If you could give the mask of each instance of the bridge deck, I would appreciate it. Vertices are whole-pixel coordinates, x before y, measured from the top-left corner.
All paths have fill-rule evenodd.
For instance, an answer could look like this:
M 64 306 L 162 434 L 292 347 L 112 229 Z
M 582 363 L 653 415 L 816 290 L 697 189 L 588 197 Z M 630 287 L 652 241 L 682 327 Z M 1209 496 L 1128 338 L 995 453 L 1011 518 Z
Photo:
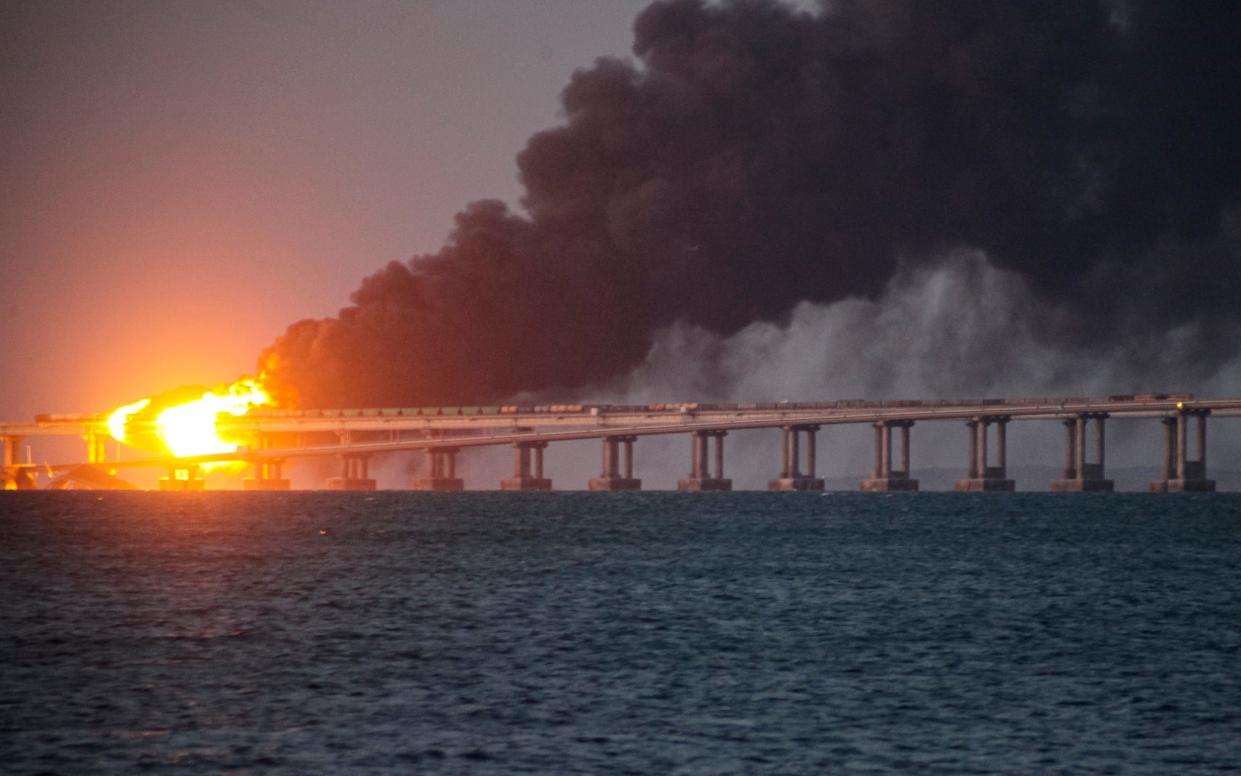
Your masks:
M 180 463 L 305 457 L 347 453 L 381 453 L 408 450 L 486 446 L 528 441 L 571 441 L 615 435 L 653 435 L 686 433 L 698 430 L 745 430 L 800 425 L 828 425 L 902 421 L 966 420 L 986 415 L 1022 420 L 1066 419 L 1084 413 L 1104 413 L 1119 418 L 1161 417 L 1184 410 L 1210 410 L 1213 416 L 1241 416 L 1241 399 L 1198 399 L 1189 394 L 1147 394 L 1101 398 L 1055 398 L 912 401 L 845 401 L 814 403 L 730 404 L 726 405 L 691 403 L 632 406 L 602 405 L 547 405 L 536 408 L 506 407 L 400 408 L 306 411 L 257 411 L 243 417 L 220 419 L 220 430 L 236 435 L 337 432 L 375 433 L 436 432 L 435 436 L 329 445 L 279 447 L 176 459 Z M 107 433 L 104 415 L 39 416 L 34 423 L 0 423 L 0 435 L 23 437 Z M 143 466 L 168 465 L 170 458 L 109 462 L 109 466 Z

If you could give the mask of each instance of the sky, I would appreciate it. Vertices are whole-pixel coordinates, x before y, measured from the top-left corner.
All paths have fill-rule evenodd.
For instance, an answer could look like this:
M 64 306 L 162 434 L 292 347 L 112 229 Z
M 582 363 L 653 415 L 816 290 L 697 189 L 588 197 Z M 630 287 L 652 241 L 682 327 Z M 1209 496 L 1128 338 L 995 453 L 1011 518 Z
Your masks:
M 215 385 L 254 371 L 258 355 L 298 319 L 335 317 L 362 281 L 389 263 L 440 251 L 467 202 L 496 197 L 521 214 L 517 155 L 540 130 L 566 124 L 559 98 L 572 77 L 605 56 L 631 58 L 634 19 L 649 0 L 409 0 L 405 2 L 155 2 L 10 2 L 0 7 L 0 312 L 0 420 L 25 422 L 37 413 L 100 412 L 184 384 Z M 600 401 L 752 401 L 991 395 L 1092 395 L 1155 389 L 1234 395 L 1241 371 L 1235 352 L 1235 313 L 1194 320 L 1192 308 L 1228 309 L 1241 233 L 1231 143 L 1166 145 L 1195 123 L 1160 120 L 1141 100 L 1166 97 L 1159 74 L 1113 105 L 1088 66 L 1065 76 L 1059 119 L 1079 136 L 1081 157 L 1060 155 L 1056 132 L 1042 132 L 1039 96 L 1046 73 L 1099 47 L 1094 38 L 1068 39 L 1042 19 L 989 19 L 996 36 L 965 39 L 947 18 L 966 5 L 948 3 L 942 26 L 932 9 L 892 68 L 854 90 L 834 93 L 847 131 L 806 147 L 830 166 L 873 161 L 877 188 L 839 186 L 845 225 L 864 202 L 874 223 L 837 247 L 843 256 L 861 244 L 858 264 L 841 269 L 813 254 L 799 268 L 822 272 L 819 290 L 801 303 L 796 273 L 758 271 L 757 279 L 783 282 L 783 296 L 760 315 L 721 322 L 710 303 L 691 321 L 648 320 L 650 347 L 634 371 L 574 390 L 577 398 Z M 1021 239 L 1057 232 L 999 201 L 996 214 L 1013 218 L 992 232 L 994 191 L 1013 191 L 1001 153 L 1016 150 L 1013 176 L 1035 194 L 1016 202 L 1042 207 L 1041 191 L 1064 192 L 1029 176 L 1046 162 L 1100 232 L 1141 233 L 1149 220 L 1155 248 L 1095 256 L 1096 271 L 1076 276 L 1020 251 Z M 961 224 L 980 245 L 944 251 L 933 233 L 915 262 L 882 265 L 867 283 L 868 241 L 913 212 L 905 227 L 911 245 L 924 238 L 947 198 L 924 177 L 901 177 L 921 152 L 927 169 L 956 175 L 944 188 L 975 212 Z M 1057 19 L 1065 28 L 1158 46 L 1169 73 L 1185 64 L 1176 34 L 1139 37 L 1123 14 L 1104 20 Z M 963 454 L 959 428 L 917 431 L 915 465 L 958 466 Z M 591 142 L 606 135 L 611 96 L 603 88 L 579 96 L 580 116 L 564 137 Z M 1156 460 L 1159 428 L 1117 426 L 1113 461 L 1143 466 Z M 851 476 L 869 465 L 869 432 L 841 431 L 837 455 L 820 454 L 826 472 Z M 643 445 L 649 482 L 668 487 L 687 457 L 679 438 Z M 656 217 L 660 199 L 642 186 L 612 194 L 630 209 L 634 234 L 682 223 Z M 1015 433 L 1016 458 L 1054 464 L 1061 454 L 1059 428 Z M 674 15 L 648 24 L 654 63 L 671 74 L 682 31 Z M 565 446 L 548 453 L 564 484 L 590 476 L 597 446 Z M 694 86 L 708 96 L 735 76 L 744 97 L 746 72 L 733 68 L 705 35 L 706 75 Z M 1100 108 L 1156 118 L 1133 131 L 1132 150 L 1090 121 Z M 962 96 L 949 112 L 901 90 L 930 71 Z M 936 132 L 969 133 L 982 163 L 927 154 Z M 1190 75 L 1184 113 L 1214 105 L 1210 69 L 1189 57 Z M 888 20 L 861 3 L 858 29 L 864 45 L 889 46 Z M 785 194 L 809 180 L 814 205 L 825 176 L 802 176 L 796 159 L 766 182 Z M 700 226 L 762 196 L 748 180 L 721 196 Z M 1079 314 L 1113 284 L 1118 260 L 1135 280 L 1095 317 Z M 740 263 L 710 277 L 744 297 L 759 290 Z M 508 451 L 494 451 L 494 461 L 464 465 L 476 484 L 504 475 Z M 732 450 L 774 461 L 776 435 L 734 440 Z M 1166 307 L 1177 313 L 1130 331 L 1131 311 Z M 749 37 L 757 48 L 789 32 L 782 17 Z M 1055 295 L 1073 298 L 1081 325 L 1061 327 Z M 786 138 L 778 131 L 754 138 L 759 153 L 781 150 Z M 761 487 L 769 472 L 755 466 L 738 473 L 740 486 Z M 686 240 L 682 270 L 696 278 L 698 240 Z M 1178 212 L 1182 183 L 1206 204 Z M 563 178 L 549 176 L 540 195 L 553 206 Z M 1232 434 L 1212 437 L 1232 461 L 1239 447 Z M 1120 49 L 1118 73 L 1148 60 Z M 533 173 L 556 164 L 555 153 L 527 159 Z M 688 285 L 679 276 L 670 286 L 674 311 Z M 610 70 L 597 68 L 581 83 L 606 85 Z M 769 130 L 761 104 L 751 107 L 758 133 Z M 393 485 L 408 475 L 398 461 L 390 466 Z M 770 60 L 785 66 L 780 45 L 770 46 Z M 1055 346 L 1061 333 L 1076 337 L 1071 347 Z M 1233 132 L 1221 110 L 1216 125 Z M 1149 201 L 1125 193 L 1155 191 Z
M 258 352 L 297 319 L 335 314 L 364 276 L 393 260 L 438 248 L 463 204 L 485 196 L 517 201 L 515 155 L 533 132 L 557 122 L 558 96 L 573 71 L 604 55 L 626 56 L 632 20 L 645 2 L 602 0 L 355 2 L 175 2 L 123 0 L 108 3 L 8 2 L 0 6 L 0 176 L 6 192 L 0 199 L 0 371 L 0 419 L 25 420 L 41 412 L 97 412 L 181 384 L 217 384 L 254 370 Z

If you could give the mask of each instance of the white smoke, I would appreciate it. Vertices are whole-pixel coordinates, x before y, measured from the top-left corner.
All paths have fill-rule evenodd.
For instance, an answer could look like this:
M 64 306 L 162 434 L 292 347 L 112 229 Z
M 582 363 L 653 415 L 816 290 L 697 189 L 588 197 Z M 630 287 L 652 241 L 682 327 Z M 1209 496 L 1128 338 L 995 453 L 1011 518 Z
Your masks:
M 797 305 L 786 324 L 756 323 L 725 339 L 691 326 L 675 326 L 661 333 L 644 364 L 621 381 L 585 392 L 582 401 L 623 404 L 678 401 L 731 402 L 826 401 L 840 399 L 937 399 L 1048 396 L 1092 396 L 1163 391 L 1192 391 L 1201 396 L 1236 396 L 1241 382 L 1241 363 L 1233 362 L 1201 384 L 1185 384 L 1169 377 L 1195 333 L 1187 327 L 1113 350 L 1059 349 L 1040 327 L 1055 325 L 1056 313 L 1040 307 L 1020 276 L 991 266 L 980 253 L 965 252 L 897 274 L 879 299 Z M 873 457 L 873 432 L 865 425 L 826 427 L 818 434 L 819 473 L 844 488 L 867 476 Z M 726 472 L 737 489 L 761 489 L 779 468 L 780 431 L 733 432 L 726 440 Z M 648 489 L 669 489 L 688 473 L 690 456 L 687 436 L 641 437 L 635 448 L 636 474 Z M 1108 422 L 1108 468 L 1157 465 L 1161 455 L 1162 431 L 1153 419 Z M 920 423 L 913 431 L 913 470 L 965 468 L 967 436 L 961 423 Z M 1009 432 L 1009 466 L 1059 467 L 1063 457 L 1063 432 L 1057 423 L 1014 421 Z M 558 490 L 582 489 L 599 471 L 599 442 L 554 443 L 546 453 L 547 472 Z M 462 456 L 460 469 L 470 489 L 493 489 L 510 472 L 511 453 L 505 448 L 469 451 Z M 1241 422 L 1218 418 L 1211 423 L 1209 463 L 1212 469 L 1237 468 Z M 1020 489 L 1046 490 L 1047 481 L 1017 481 Z M 564 401 L 563 395 L 547 394 L 522 401 Z M 1153 365 L 1148 372 L 1134 367 L 1135 363 Z

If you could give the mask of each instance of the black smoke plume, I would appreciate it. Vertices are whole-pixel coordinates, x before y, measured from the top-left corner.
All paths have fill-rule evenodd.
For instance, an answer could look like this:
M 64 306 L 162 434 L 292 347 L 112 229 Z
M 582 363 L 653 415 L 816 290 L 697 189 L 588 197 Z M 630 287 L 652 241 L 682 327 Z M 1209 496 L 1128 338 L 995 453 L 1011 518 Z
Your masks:
M 757 320 L 782 321 L 798 302 L 877 297 L 899 268 L 931 264 L 952 250 L 979 249 L 997 266 L 1019 273 L 1047 313 L 1044 336 L 1067 347 L 1123 347 L 1180 326 L 1197 329 L 1185 361 L 1207 369 L 1236 353 L 1241 283 L 1241 2 L 929 0 L 835 0 L 819 13 L 799 12 L 772 1 L 652 3 L 635 21 L 634 62 L 603 59 L 574 75 L 563 93 L 564 124 L 535 135 L 516 159 L 525 191 L 520 214 L 493 200 L 468 205 L 441 252 L 390 265 L 365 280 L 336 319 L 298 321 L 261 358 L 278 391 L 306 406 L 490 403 L 523 391 L 571 390 L 621 375 L 643 362 L 657 333 L 678 322 L 726 336 Z

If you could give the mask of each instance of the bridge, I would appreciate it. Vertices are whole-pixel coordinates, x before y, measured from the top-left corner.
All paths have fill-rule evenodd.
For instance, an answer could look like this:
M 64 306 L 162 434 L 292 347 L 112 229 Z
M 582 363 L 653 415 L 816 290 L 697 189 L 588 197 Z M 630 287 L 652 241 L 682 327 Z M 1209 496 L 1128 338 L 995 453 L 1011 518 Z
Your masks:
M 325 484 L 331 490 L 374 490 L 377 482 L 368 475 L 371 457 L 414 452 L 427 456 L 427 475 L 411 483 L 414 490 L 463 491 L 465 482 L 457 475 L 457 458 L 465 448 L 503 445 L 513 449 L 513 473 L 499 484 L 502 490 L 550 490 L 553 484 L 543 465 L 544 450 L 552 443 L 588 439 L 601 440 L 601 473 L 587 484 L 591 490 L 637 490 L 642 486 L 634 470 L 634 444 L 643 436 L 685 434 L 691 438 L 688 472 L 677 484 L 682 491 L 731 491 L 732 481 L 725 475 L 725 437 L 734 430 L 769 429 L 783 434 L 781 462 L 769 490 L 822 491 L 825 481 L 816 475 L 817 433 L 824 425 L 865 424 L 874 427 L 874 458 L 871 476 L 861 483 L 862 491 L 918 491 L 919 482 L 911 476 L 911 433 L 916 424 L 956 421 L 965 424 L 968 464 L 954 488 L 961 491 L 1013 491 L 1015 482 L 1008 476 L 1007 425 L 1015 421 L 1059 421 L 1066 431 L 1063 476 L 1051 483 L 1051 491 L 1111 491 L 1114 483 L 1105 476 L 1107 418 L 1149 418 L 1165 426 L 1161 476 L 1149 486 L 1156 492 L 1213 491 L 1216 483 L 1207 476 L 1207 418 L 1241 416 L 1241 399 L 1201 399 L 1187 393 L 1153 393 L 1102 397 L 1048 397 L 1011 399 L 909 400 L 742 404 L 668 403 L 640 405 L 570 404 L 310 410 L 254 410 L 242 417 L 221 416 L 216 427 L 230 439 L 249 439 L 236 452 L 176 458 L 139 453 L 133 460 L 107 460 L 108 429 L 103 415 L 39 415 L 30 423 L 0 423 L 5 489 L 36 489 L 41 475 L 50 478 L 43 488 L 114 488 L 128 485 L 116 472 L 134 467 L 157 467 L 169 471 L 159 484 L 164 490 L 199 490 L 205 486 L 199 470 L 204 464 L 233 461 L 253 467 L 243 486 L 251 490 L 288 490 L 282 467 L 292 459 L 331 456 L 340 460 L 340 473 Z M 86 441 L 85 460 L 53 464 L 19 460 L 24 441 L 43 436 L 78 436 Z

